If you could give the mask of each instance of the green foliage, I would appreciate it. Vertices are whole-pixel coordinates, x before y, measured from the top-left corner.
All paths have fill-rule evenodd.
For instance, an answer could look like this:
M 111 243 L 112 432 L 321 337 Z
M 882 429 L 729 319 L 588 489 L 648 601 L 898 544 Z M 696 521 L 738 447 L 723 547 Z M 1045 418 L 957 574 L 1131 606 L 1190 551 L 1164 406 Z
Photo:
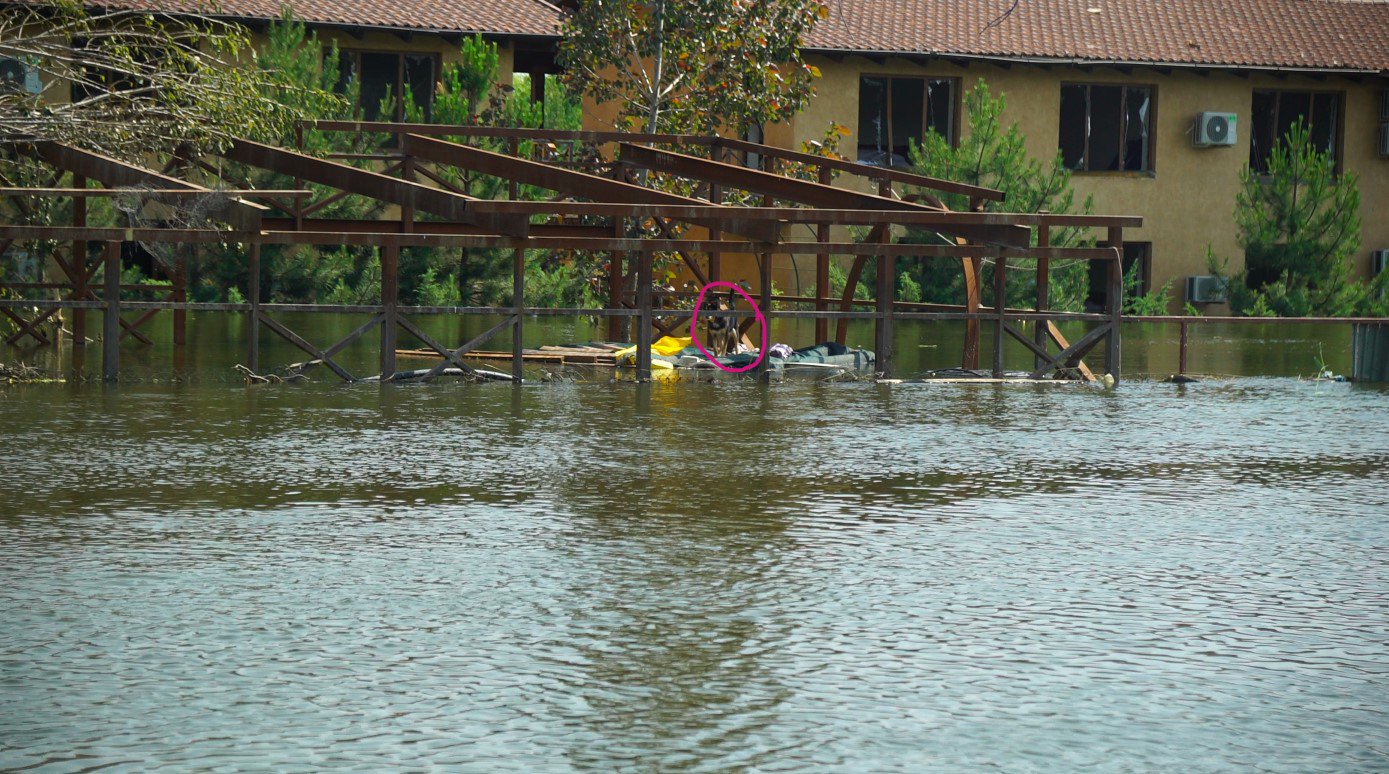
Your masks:
M 482 39 L 478 34 L 472 38 L 464 38 L 460 46 L 460 63 L 449 68 L 445 88 L 440 90 L 440 96 L 462 96 L 466 102 L 467 116 L 472 118 L 484 96 L 490 93 L 497 79 L 499 68 L 499 56 L 497 46 Z
M 528 257 L 526 274 L 525 305 L 537 307 L 596 308 L 605 306 L 605 302 L 599 293 L 596 283 L 591 279 L 596 275 L 592 267 L 585 266 L 583 261 L 564 261 L 550 260 L 533 252 Z
M 1300 120 L 1272 150 L 1264 176 L 1247 167 L 1241 173 L 1242 188 L 1237 196 L 1234 217 L 1239 230 L 1239 243 L 1245 251 L 1245 270 L 1227 278 L 1230 305 L 1235 314 L 1251 316 L 1330 316 L 1385 315 L 1389 310 L 1382 296 L 1386 281 L 1383 276 L 1365 284 L 1352 277 L 1351 259 L 1360 246 L 1360 199 L 1356 177 L 1348 172 L 1337 176 L 1333 160 L 1311 142 L 1309 128 Z
M 922 290 L 919 284 L 914 280 L 909 272 L 901 272 L 897 278 L 897 284 L 896 299 L 905 302 L 918 302 L 922 300 Z
M 1014 212 L 1091 213 L 1093 203 L 1088 196 L 1077 208 L 1070 172 L 1062 162 L 1060 151 L 1048 164 L 1033 158 L 1025 150 L 1025 139 L 1016 122 L 1004 127 L 1001 118 L 1007 103 L 1003 93 L 995 98 L 982 78 L 963 100 L 968 131 L 956 147 L 937 133 L 929 132 L 919 147 L 914 145 L 909 153 L 914 171 L 921 174 L 1005 191 L 1005 202 L 987 202 L 985 210 Z M 910 272 L 922 289 L 923 301 L 959 304 L 964 302 L 964 278 L 958 262 L 941 260 L 899 262 L 898 273 Z M 1088 290 L 1088 268 L 1080 261 L 1053 261 L 1049 271 L 1049 296 L 1053 309 L 1081 310 Z M 1007 296 L 1008 305 L 1031 306 L 1035 300 L 1036 261 L 1014 259 L 1008 263 Z M 1050 243 L 1057 247 L 1091 244 L 1092 236 L 1077 229 L 1053 229 Z M 910 228 L 902 242 L 928 244 L 953 243 L 953 239 L 919 228 Z M 968 198 L 960 194 L 919 191 L 926 196 L 935 197 L 953 210 L 969 210 Z M 988 261 L 981 272 L 980 285 L 991 289 L 994 264 Z
M 1127 315 L 1153 316 L 1166 315 L 1172 299 L 1171 291 L 1172 279 L 1168 280 L 1164 285 L 1145 294 L 1141 294 L 1137 292 L 1142 283 L 1142 278 L 1140 274 L 1141 266 L 1135 262 L 1123 276 L 1123 313 Z
M 820 73 L 801 61 L 801 39 L 830 12 L 823 3 L 813 0 L 590 0 L 578 4 L 564 22 L 559 57 L 574 88 L 601 103 L 616 102 L 620 129 L 711 134 L 720 129 L 740 134 L 752 125 L 790 120 L 814 93 L 810 82 Z
M 416 304 L 424 306 L 462 306 L 462 291 L 456 282 L 446 275 L 443 282 L 439 281 L 437 268 L 430 267 L 420 276 L 415 295 Z

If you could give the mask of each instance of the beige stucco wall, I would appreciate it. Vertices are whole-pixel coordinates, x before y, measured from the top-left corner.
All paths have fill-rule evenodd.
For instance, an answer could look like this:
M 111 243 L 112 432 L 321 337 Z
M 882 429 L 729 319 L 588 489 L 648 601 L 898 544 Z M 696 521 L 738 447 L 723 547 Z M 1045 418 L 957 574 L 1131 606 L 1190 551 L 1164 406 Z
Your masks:
M 1379 157 L 1377 139 L 1381 93 L 1389 82 L 1371 79 L 1285 77 L 1252 74 L 1172 72 L 1166 75 L 1154 69 L 1135 69 L 1128 73 L 1112 68 L 1037 67 L 1019 65 L 1007 68 L 975 63 L 965 68 L 940 61 L 922 65 L 901 59 L 878 63 L 860 57 L 808 57 L 824 73 L 817 85 L 818 95 L 792 124 L 768 131 L 768 139 L 791 148 L 822 135 L 831 120 L 846 126 L 855 134 L 846 139 L 842 150 L 851 157 L 856 147 L 859 76 L 873 73 L 960 78 L 963 95 L 981 78 L 1007 97 L 1005 121 L 1018 123 L 1032 155 L 1049 160 L 1057 152 L 1060 87 L 1063 82 L 1112 83 L 1156 86 L 1153 173 L 1076 173 L 1072 179 L 1079 198 L 1093 194 L 1096 213 L 1142 215 L 1144 227 L 1125 231 L 1126 240 L 1152 242 L 1152 281 L 1157 288 L 1171 278 L 1175 312 L 1184 300 L 1184 277 L 1206 273 L 1206 246 L 1211 245 L 1218 256 L 1228 257 L 1231 271 L 1244 265 L 1232 216 L 1241 170 L 1248 161 L 1252 91 L 1258 88 L 1344 91 L 1343 168 L 1358 177 L 1362 202 L 1362 248 L 1354 259 L 1357 273 L 1368 275 L 1371 250 L 1389 248 L 1389 160 Z M 1201 110 L 1237 113 L 1237 144 L 1231 147 L 1193 148 L 1189 133 L 1194 118 Z

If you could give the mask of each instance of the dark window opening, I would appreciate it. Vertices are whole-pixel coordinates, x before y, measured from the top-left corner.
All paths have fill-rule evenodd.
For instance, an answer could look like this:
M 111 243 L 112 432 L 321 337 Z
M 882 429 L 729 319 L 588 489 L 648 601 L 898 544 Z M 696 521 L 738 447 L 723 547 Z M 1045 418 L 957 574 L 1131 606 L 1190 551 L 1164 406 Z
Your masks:
M 1308 126 L 1310 141 L 1314 148 L 1330 156 L 1338 169 L 1340 164 L 1338 138 L 1342 107 L 1342 95 L 1338 93 L 1297 91 L 1255 90 L 1252 99 L 1251 122 L 1250 167 L 1257 172 L 1267 172 L 1269 159 L 1276 144 L 1284 140 L 1289 130 L 1301 120 Z
M 403 96 L 408 85 L 412 104 L 420 109 L 426 121 L 432 120 L 432 101 L 438 70 L 436 57 L 431 54 L 407 54 L 384 52 L 348 51 L 340 51 L 338 89 L 339 93 L 346 93 L 354 79 L 359 85 L 358 103 L 354 106 L 365 121 L 382 120 L 403 121 L 405 117 Z M 383 114 L 383 106 L 392 112 Z M 382 105 L 389 98 L 390 102 Z
M 1152 171 L 1152 87 L 1073 84 L 1061 87 L 1058 145 L 1065 165 L 1075 171 Z
M 1151 243 L 1143 242 L 1126 242 L 1123 247 L 1123 257 L 1122 262 L 1125 278 L 1133 277 L 1137 282 L 1132 286 L 1126 287 L 1125 292 L 1128 297 L 1146 295 L 1151 287 Z M 1106 261 L 1089 261 L 1088 291 L 1085 306 L 1086 312 L 1101 312 L 1107 309 L 1109 273 L 1110 263 Z
M 953 145 L 955 141 L 956 81 L 952 79 L 904 78 L 883 76 L 864 76 L 860 81 L 858 148 L 857 159 L 862 163 L 889 167 L 906 168 L 910 166 L 910 147 L 913 143 L 919 146 L 927 133 L 933 131 Z

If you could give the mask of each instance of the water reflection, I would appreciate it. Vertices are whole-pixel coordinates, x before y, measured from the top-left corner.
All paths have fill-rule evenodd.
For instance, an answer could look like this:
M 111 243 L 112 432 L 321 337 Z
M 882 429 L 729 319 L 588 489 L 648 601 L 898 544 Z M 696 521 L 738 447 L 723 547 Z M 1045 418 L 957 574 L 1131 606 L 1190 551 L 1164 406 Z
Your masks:
M 120 764 L 142 769 L 323 767 L 539 770 L 831 768 L 841 770 L 1382 768 L 1389 683 L 1389 412 L 1383 387 L 1245 378 L 1181 386 L 1135 381 L 1114 392 L 1071 386 L 772 383 L 344 386 L 324 382 L 259 389 L 211 383 L 1 387 L 0 407 L 0 769 L 51 763 L 54 770 Z

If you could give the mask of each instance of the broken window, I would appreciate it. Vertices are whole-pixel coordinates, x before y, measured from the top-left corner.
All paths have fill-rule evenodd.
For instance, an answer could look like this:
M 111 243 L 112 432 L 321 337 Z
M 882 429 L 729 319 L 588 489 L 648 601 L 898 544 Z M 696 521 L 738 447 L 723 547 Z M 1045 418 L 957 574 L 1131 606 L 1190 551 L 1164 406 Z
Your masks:
M 1342 105 L 1342 94 L 1333 92 L 1254 90 L 1253 95 L 1250 134 L 1250 167 L 1258 172 L 1267 172 L 1268 160 L 1276 143 L 1283 139 L 1298 120 L 1304 121 L 1309 129 L 1311 144 L 1320 151 L 1330 156 L 1338 169 L 1340 160 L 1338 138 Z
M 402 97 L 408 84 L 413 104 L 421 110 L 426 120 L 430 120 L 434 87 L 437 79 L 437 56 L 425 53 L 415 54 L 345 50 L 340 52 L 338 91 L 345 93 L 354 78 L 360 86 L 356 108 L 364 120 L 403 121 L 405 112 Z M 383 105 L 389 112 L 383 113 Z M 390 102 L 383 104 L 389 98 Z
M 1152 87 L 1085 84 L 1066 84 L 1061 87 L 1059 133 L 1059 145 L 1065 165 L 1075 171 L 1152 171 Z
M 905 168 L 910 166 L 909 146 L 913 143 L 919 145 L 927 133 L 932 131 L 943 137 L 953 145 L 955 141 L 956 80 L 946 78 L 913 78 L 882 76 L 863 76 L 860 81 L 857 161 L 873 165 Z
M 1147 295 L 1151 287 L 1151 242 L 1124 242 L 1122 264 L 1125 280 L 1124 294 L 1128 297 Z M 1110 261 L 1089 261 L 1088 272 L 1088 290 L 1085 306 L 1085 311 L 1098 312 L 1106 310 L 1107 305 Z

